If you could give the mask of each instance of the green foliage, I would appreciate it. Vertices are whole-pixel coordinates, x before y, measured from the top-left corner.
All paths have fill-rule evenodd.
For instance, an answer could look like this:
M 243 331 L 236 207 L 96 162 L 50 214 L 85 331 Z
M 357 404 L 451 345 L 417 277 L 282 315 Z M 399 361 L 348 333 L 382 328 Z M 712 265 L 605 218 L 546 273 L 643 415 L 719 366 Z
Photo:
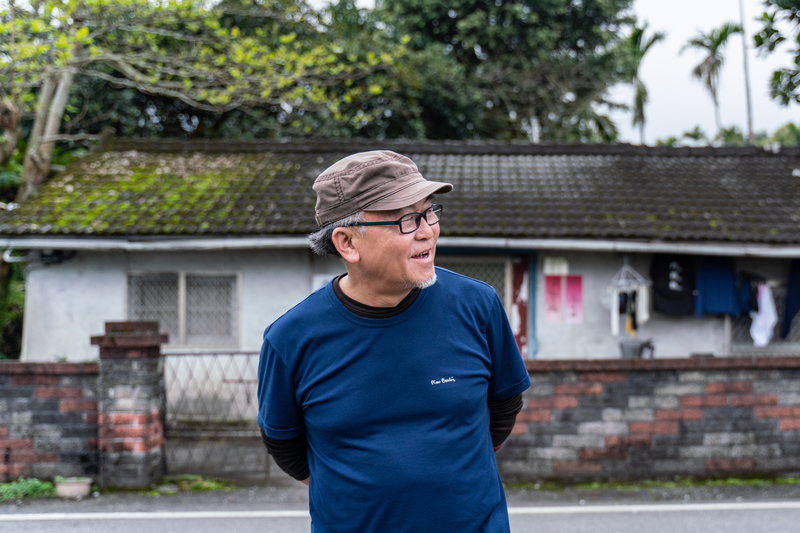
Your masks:
M 700 143 L 709 140 L 705 133 L 698 124 L 691 130 L 687 131 L 683 133 L 682 137 L 692 140 L 696 143 Z
M 674 136 L 670 136 L 664 139 L 660 139 L 656 141 L 656 146 L 677 146 L 679 142 L 679 140 Z
M 770 144 L 777 143 L 784 146 L 800 146 L 800 126 L 790 122 L 784 125 L 774 132 L 775 133 L 766 140 L 766 144 Z
M 21 351 L 23 317 L 25 293 L 24 264 L 18 263 L 9 264 L 10 274 L 6 279 L 7 287 L 4 292 L 5 298 L 0 299 L 0 359 L 18 359 Z
M 176 485 L 182 492 L 193 491 L 227 491 L 237 487 L 230 481 L 213 478 L 207 478 L 197 475 L 188 475 L 183 475 L 163 476 L 160 480 L 161 483 L 167 483 Z
M 34 478 L 19 477 L 16 481 L 0 484 L 0 501 L 6 501 L 30 498 L 51 497 L 55 496 L 55 488 L 52 483 L 47 482 Z
M 475 134 L 484 138 L 523 138 L 537 128 L 543 141 L 607 140 L 616 138 L 616 129 L 602 110 L 607 107 L 606 92 L 614 83 L 631 81 L 640 58 L 626 37 L 635 22 L 629 11 L 631 0 L 586 0 L 578 3 L 569 0 L 485 2 L 481 0 L 384 0 L 380 15 L 392 32 L 410 34 L 409 48 L 422 51 L 434 43 L 441 44 L 443 52 L 459 59 L 466 66 L 467 82 L 481 93 L 480 123 L 473 124 Z
M 788 105 L 792 102 L 800 103 L 800 45 L 800 34 L 797 29 L 800 24 L 800 0 L 763 0 L 765 10 L 761 18 L 762 28 L 754 37 L 756 47 L 765 53 L 773 53 L 782 43 L 793 41 L 795 47 L 793 51 L 794 60 L 792 65 L 774 71 L 770 83 L 772 97 L 783 105 Z
M 746 145 L 743 133 L 737 126 L 732 126 L 728 128 L 721 128 L 717 135 L 715 140 L 722 146 L 742 146 Z

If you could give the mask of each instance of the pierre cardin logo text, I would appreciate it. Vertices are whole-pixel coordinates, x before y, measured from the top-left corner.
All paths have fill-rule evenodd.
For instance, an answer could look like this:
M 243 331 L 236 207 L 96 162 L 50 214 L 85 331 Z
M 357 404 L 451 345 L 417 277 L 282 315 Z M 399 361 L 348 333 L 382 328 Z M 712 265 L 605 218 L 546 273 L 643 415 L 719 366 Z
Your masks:
M 454 382 L 456 381 L 454 377 L 450 375 L 450 377 L 443 378 L 438 380 L 431 380 L 431 385 L 437 385 Z

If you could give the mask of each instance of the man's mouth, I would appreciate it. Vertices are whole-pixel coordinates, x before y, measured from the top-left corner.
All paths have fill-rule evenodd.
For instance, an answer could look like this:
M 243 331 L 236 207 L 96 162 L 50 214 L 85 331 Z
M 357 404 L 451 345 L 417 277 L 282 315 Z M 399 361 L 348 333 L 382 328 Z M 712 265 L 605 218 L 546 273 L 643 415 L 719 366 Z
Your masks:
M 412 259 L 424 259 L 430 256 L 430 250 L 427 250 L 423 252 L 412 256 Z

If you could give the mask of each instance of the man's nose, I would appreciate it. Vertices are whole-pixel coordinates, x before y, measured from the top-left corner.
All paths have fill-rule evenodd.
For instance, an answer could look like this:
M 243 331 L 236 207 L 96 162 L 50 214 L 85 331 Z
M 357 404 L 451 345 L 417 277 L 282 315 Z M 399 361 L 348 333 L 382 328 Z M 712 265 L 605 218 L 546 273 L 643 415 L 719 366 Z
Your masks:
M 415 233 L 415 238 L 421 240 L 433 238 L 435 231 L 433 227 L 427 221 L 425 217 L 421 217 L 420 226 Z

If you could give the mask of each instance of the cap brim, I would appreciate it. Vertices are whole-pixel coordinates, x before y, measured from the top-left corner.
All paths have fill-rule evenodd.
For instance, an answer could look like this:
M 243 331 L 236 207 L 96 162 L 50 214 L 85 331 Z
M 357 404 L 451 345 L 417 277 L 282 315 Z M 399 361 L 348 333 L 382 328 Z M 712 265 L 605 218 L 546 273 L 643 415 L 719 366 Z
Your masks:
M 425 199 L 434 194 L 444 194 L 450 192 L 453 188 L 452 184 L 441 182 L 436 182 L 423 180 L 382 199 L 362 208 L 365 211 L 386 211 L 400 209 L 415 204 L 420 201 Z

